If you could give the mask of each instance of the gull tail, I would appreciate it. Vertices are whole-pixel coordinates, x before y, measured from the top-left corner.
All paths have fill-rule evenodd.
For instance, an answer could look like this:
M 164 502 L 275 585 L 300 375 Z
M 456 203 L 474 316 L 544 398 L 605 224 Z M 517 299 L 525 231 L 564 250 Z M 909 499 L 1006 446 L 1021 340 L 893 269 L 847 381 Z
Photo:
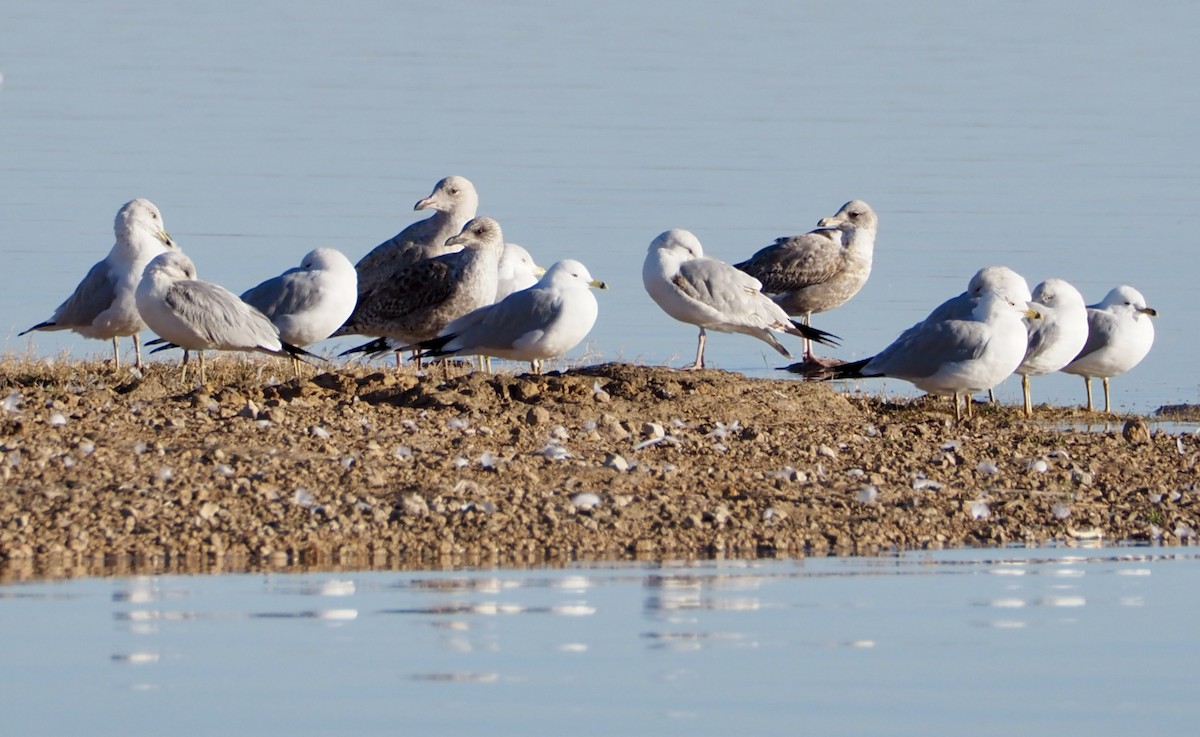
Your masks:
M 797 321 L 791 321 L 794 330 L 787 331 L 791 333 L 797 334 L 810 340 L 828 346 L 835 347 L 840 345 L 840 338 L 834 334 L 814 328 Z
M 41 330 L 49 330 L 60 329 L 56 323 L 52 321 L 45 321 L 34 326 L 19 333 L 18 336 L 23 336 L 31 332 Z
M 814 367 L 803 362 L 792 364 L 781 369 L 794 373 L 802 374 L 813 380 L 821 380 L 819 381 L 863 378 L 867 376 L 861 372 L 872 359 L 868 358 L 861 360 L 829 366 Z
M 439 336 L 419 343 L 411 347 L 420 351 L 420 357 L 438 357 L 452 354 L 456 351 L 449 351 L 443 350 L 447 344 L 457 336 L 457 334 L 451 334 L 443 336 Z

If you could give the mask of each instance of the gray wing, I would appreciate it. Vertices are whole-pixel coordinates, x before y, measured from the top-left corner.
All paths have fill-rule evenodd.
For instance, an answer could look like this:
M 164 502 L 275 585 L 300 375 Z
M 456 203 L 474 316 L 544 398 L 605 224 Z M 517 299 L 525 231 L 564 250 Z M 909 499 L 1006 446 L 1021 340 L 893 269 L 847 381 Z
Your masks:
M 93 266 L 71 295 L 56 310 L 50 322 L 52 324 L 66 327 L 78 325 L 90 325 L 98 315 L 111 307 L 116 297 L 115 285 L 116 281 L 112 274 L 106 261 L 100 261 Z
M 307 310 L 320 301 L 321 295 L 317 275 L 311 272 L 300 269 L 291 269 L 248 290 L 240 296 L 243 301 L 253 306 L 273 320 L 280 316 L 294 314 Z
M 1088 319 L 1088 337 L 1081 351 L 1073 360 L 1078 360 L 1103 348 L 1110 343 L 1117 328 L 1117 321 L 1111 313 L 1105 310 L 1099 310 L 1089 307 L 1087 311 Z
M 450 323 L 442 330 L 443 335 L 458 334 L 448 345 L 460 350 L 480 347 L 485 348 L 506 349 L 514 347 L 517 341 L 532 331 L 545 330 L 561 313 L 563 304 L 562 295 L 553 291 L 544 289 L 530 289 L 511 294 L 499 303 L 478 309 Z
M 819 229 L 800 235 L 778 239 L 771 245 L 760 250 L 745 262 L 735 264 L 737 268 L 757 278 L 762 284 L 762 291 L 773 294 L 791 291 L 827 281 L 844 270 L 846 261 L 839 230 L 833 229 Z
M 759 292 L 759 283 L 755 278 L 715 259 L 703 258 L 683 262 L 673 283 L 682 295 L 729 316 L 739 316 L 745 314 L 751 305 L 754 293 Z
M 278 344 L 278 332 L 265 316 L 240 300 L 237 296 L 220 286 L 199 280 L 181 280 L 171 285 L 164 296 L 164 301 L 177 317 L 213 345 L 231 348 L 251 348 L 268 347 Z
M 969 360 L 979 356 L 987 345 L 990 326 L 982 322 L 967 320 L 950 320 L 929 324 L 922 324 L 909 329 L 890 345 L 870 360 L 863 370 L 864 375 L 877 375 L 901 378 L 923 378 L 935 374 L 944 364 Z

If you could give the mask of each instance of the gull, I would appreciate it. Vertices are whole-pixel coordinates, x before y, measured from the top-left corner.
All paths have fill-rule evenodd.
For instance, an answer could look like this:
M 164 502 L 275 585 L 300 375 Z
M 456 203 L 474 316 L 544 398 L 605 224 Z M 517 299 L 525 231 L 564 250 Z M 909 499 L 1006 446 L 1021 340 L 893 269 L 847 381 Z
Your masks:
M 836 338 L 828 333 L 790 320 L 784 310 L 763 294 L 759 280 L 719 260 L 704 256 L 700 242 L 690 231 L 673 228 L 662 233 L 651 242 L 643 267 L 643 281 L 645 289 L 662 310 L 674 319 L 700 327 L 696 360 L 683 370 L 702 369 L 706 329 L 747 334 L 767 343 L 784 356 L 792 356 L 770 331 L 780 331 L 828 344 L 836 344 Z
M 467 223 L 460 233 L 447 241 L 447 245 L 463 245 L 463 251 L 417 261 L 398 272 L 390 283 L 382 285 L 369 295 L 369 299 L 361 299 L 342 330 L 380 338 L 343 352 L 342 356 L 355 353 L 374 354 L 389 351 L 390 338 L 400 345 L 413 345 L 436 337 L 449 322 L 475 309 L 494 303 L 498 280 L 498 263 L 503 247 L 503 236 L 499 224 L 492 218 L 480 216 Z
M 115 369 L 120 369 L 119 337 L 132 336 L 135 349 L 135 367 L 142 367 L 140 333 L 146 326 L 139 314 L 135 301 L 135 291 L 144 269 L 153 258 L 177 247 L 164 229 L 161 213 L 153 203 L 145 199 L 135 199 L 122 206 L 116 215 L 114 226 L 116 241 L 105 259 L 95 264 L 69 297 L 55 311 L 51 318 L 20 333 L 24 335 L 32 331 L 72 330 L 89 338 L 112 339 Z
M 1042 375 L 1060 370 L 1074 359 L 1084 346 L 1088 336 L 1088 314 L 1083 297 L 1075 287 L 1062 279 L 1050 278 L 1037 285 L 1032 294 L 1031 305 L 1041 316 L 1041 320 L 1027 320 L 1028 346 L 1024 359 L 1014 373 L 1021 375 L 1025 417 L 1032 416 L 1032 404 L 1030 392 L 1030 376 Z
M 205 349 L 255 351 L 283 357 L 312 356 L 300 348 L 280 340 L 279 331 L 266 315 L 221 286 L 197 279 L 194 264 L 182 251 L 174 250 L 155 257 L 147 266 L 136 291 L 137 308 L 148 327 L 168 344 L 157 350 L 178 346 L 184 349 L 181 378 L 185 380 L 190 350 L 200 351 L 200 382 L 206 383 L 204 355 Z
M 801 316 L 804 325 L 810 325 L 811 315 L 839 307 L 858 293 L 870 275 L 878 223 L 877 216 L 868 204 L 860 200 L 853 200 L 844 204 L 835 215 L 824 218 L 818 223 L 819 228 L 804 234 L 776 239 L 774 243 L 759 250 L 749 259 L 734 266 L 763 282 L 762 291 L 790 315 Z M 814 368 L 829 365 L 835 361 L 819 359 L 812 354 L 811 341 L 805 338 L 802 364 Z
M 595 323 L 598 312 L 597 302 L 589 287 L 608 289 L 603 282 L 593 279 L 584 265 L 576 260 L 567 259 L 554 263 L 534 286 L 513 293 L 497 303 L 477 309 L 451 322 L 440 331 L 439 336 L 412 346 L 389 347 L 388 349 L 419 349 L 426 356 L 478 355 L 531 362 L 533 373 L 541 373 L 542 360 L 563 355 L 584 339 Z
M 278 329 L 280 340 L 298 347 L 305 347 L 330 337 L 335 330 L 343 324 L 353 311 L 357 300 L 357 274 L 353 265 L 340 251 L 330 248 L 318 248 L 305 255 L 299 267 L 290 269 L 242 293 L 240 298 L 266 315 Z M 298 371 L 298 361 L 293 361 L 293 367 Z
M 956 418 L 961 419 L 958 395 L 989 389 L 1011 374 L 1023 360 L 1027 346 L 1027 329 L 1021 317 L 1037 319 L 1040 315 L 1025 303 L 1019 305 L 994 292 L 983 292 L 968 318 L 928 319 L 901 334 L 893 343 L 871 358 L 827 368 L 820 378 L 835 379 L 885 377 L 902 379 L 931 394 L 954 397 Z M 971 405 L 968 395 L 967 408 L 970 417 Z
M 498 280 L 496 300 L 498 302 L 515 292 L 532 287 L 548 271 L 544 268 L 539 266 L 534 262 L 531 254 L 523 247 L 514 243 L 505 243 L 498 265 Z
M 478 197 L 475 187 L 467 178 L 459 176 L 449 176 L 437 182 L 431 194 L 415 204 L 414 210 L 434 209 L 432 217 L 414 223 L 372 250 L 356 264 L 360 296 L 367 294 L 381 284 L 388 282 L 398 271 L 419 260 L 439 256 L 459 250 L 446 242 L 460 233 L 464 225 L 476 216 Z
M 1157 311 L 1148 307 L 1142 294 L 1132 286 L 1122 285 L 1111 290 L 1099 304 L 1087 306 L 1088 330 L 1087 340 L 1079 354 L 1061 371 L 1084 377 L 1087 397 L 1087 411 L 1094 411 L 1090 381 L 1094 377 L 1102 377 L 1105 399 L 1105 413 L 1111 412 L 1109 379 L 1132 369 L 1147 355 L 1154 341 L 1154 328 L 1150 318 L 1157 316 Z

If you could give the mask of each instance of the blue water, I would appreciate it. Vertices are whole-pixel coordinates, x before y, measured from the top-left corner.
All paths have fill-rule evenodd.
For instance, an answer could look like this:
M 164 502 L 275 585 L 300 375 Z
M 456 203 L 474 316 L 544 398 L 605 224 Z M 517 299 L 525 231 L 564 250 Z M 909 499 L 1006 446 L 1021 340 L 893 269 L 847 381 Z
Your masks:
M 1079 1 L 972 4 L 847 2 L 835 3 L 614 2 L 588 5 L 543 2 L 167 3 L 75 2 L 9 3 L 0 26 L 0 260 L 0 333 L 12 354 L 106 356 L 107 345 L 60 333 L 17 339 L 15 333 L 47 317 L 111 243 L 111 219 L 123 201 L 150 197 L 203 276 L 239 291 L 296 263 L 313 246 L 335 246 L 355 259 L 417 217 L 410 208 L 444 174 L 466 174 L 481 192 L 481 212 L 498 217 L 509 240 L 525 244 L 542 263 L 575 256 L 611 285 L 590 340 L 570 357 L 682 365 L 693 355 L 696 331 L 660 314 L 640 286 L 640 264 L 650 239 L 670 226 L 691 228 L 714 256 L 737 261 L 779 236 L 805 231 L 849 198 L 864 198 L 881 214 L 875 275 L 854 301 L 817 322 L 844 338 L 843 358 L 870 355 L 990 263 L 1007 263 L 1035 283 L 1052 275 L 1069 279 L 1093 302 L 1120 281 L 1135 284 L 1161 313 L 1157 345 L 1141 367 L 1113 382 L 1117 409 L 1147 411 L 1162 404 L 1200 401 L 1200 381 L 1178 367 L 1197 361 L 1192 290 L 1199 269 L 1191 252 L 1197 223 L 1200 100 L 1189 93 L 1200 54 L 1193 38 L 1200 7 L 1183 0 L 1140 6 Z M 783 359 L 749 337 L 717 335 L 709 343 L 711 365 L 770 376 Z M 1056 376 L 1034 382 L 1035 399 L 1070 405 L 1083 401 L 1078 377 Z M 865 385 L 874 392 L 914 394 L 910 386 L 894 382 Z M 1017 402 L 1017 382 L 1009 380 L 999 396 Z
M 881 558 L 572 567 L 552 570 L 213 576 L 98 579 L 0 586 L 0 627 L 9 635 L 0 668 L 5 734 L 185 735 L 470 734 L 783 734 L 928 735 L 1095 734 L 1190 733 L 1198 690 L 1192 670 L 1200 645 L 1194 622 L 1200 561 L 1190 549 L 946 551 Z

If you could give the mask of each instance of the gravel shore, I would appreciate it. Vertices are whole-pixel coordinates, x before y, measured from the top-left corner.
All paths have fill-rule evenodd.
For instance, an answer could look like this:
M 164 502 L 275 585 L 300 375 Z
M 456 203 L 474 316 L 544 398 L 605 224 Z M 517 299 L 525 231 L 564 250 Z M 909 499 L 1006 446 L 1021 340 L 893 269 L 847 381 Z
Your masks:
M 174 366 L 153 363 L 143 375 L 97 363 L 0 361 L 0 580 L 137 573 L 529 565 L 589 560 L 873 554 L 896 550 L 1018 544 L 1195 543 L 1200 520 L 1196 483 L 1200 438 L 1149 431 L 1143 418 L 1087 416 L 1078 410 L 1039 408 L 1034 421 L 1024 420 L 1018 407 L 977 406 L 975 418 L 956 425 L 950 403 L 927 399 L 896 403 L 802 381 L 753 379 L 720 371 L 683 372 L 624 364 L 604 364 L 540 376 L 473 373 L 461 365 L 414 371 L 351 366 L 294 380 L 283 362 L 223 357 L 210 362 L 209 385 L 181 387 Z

